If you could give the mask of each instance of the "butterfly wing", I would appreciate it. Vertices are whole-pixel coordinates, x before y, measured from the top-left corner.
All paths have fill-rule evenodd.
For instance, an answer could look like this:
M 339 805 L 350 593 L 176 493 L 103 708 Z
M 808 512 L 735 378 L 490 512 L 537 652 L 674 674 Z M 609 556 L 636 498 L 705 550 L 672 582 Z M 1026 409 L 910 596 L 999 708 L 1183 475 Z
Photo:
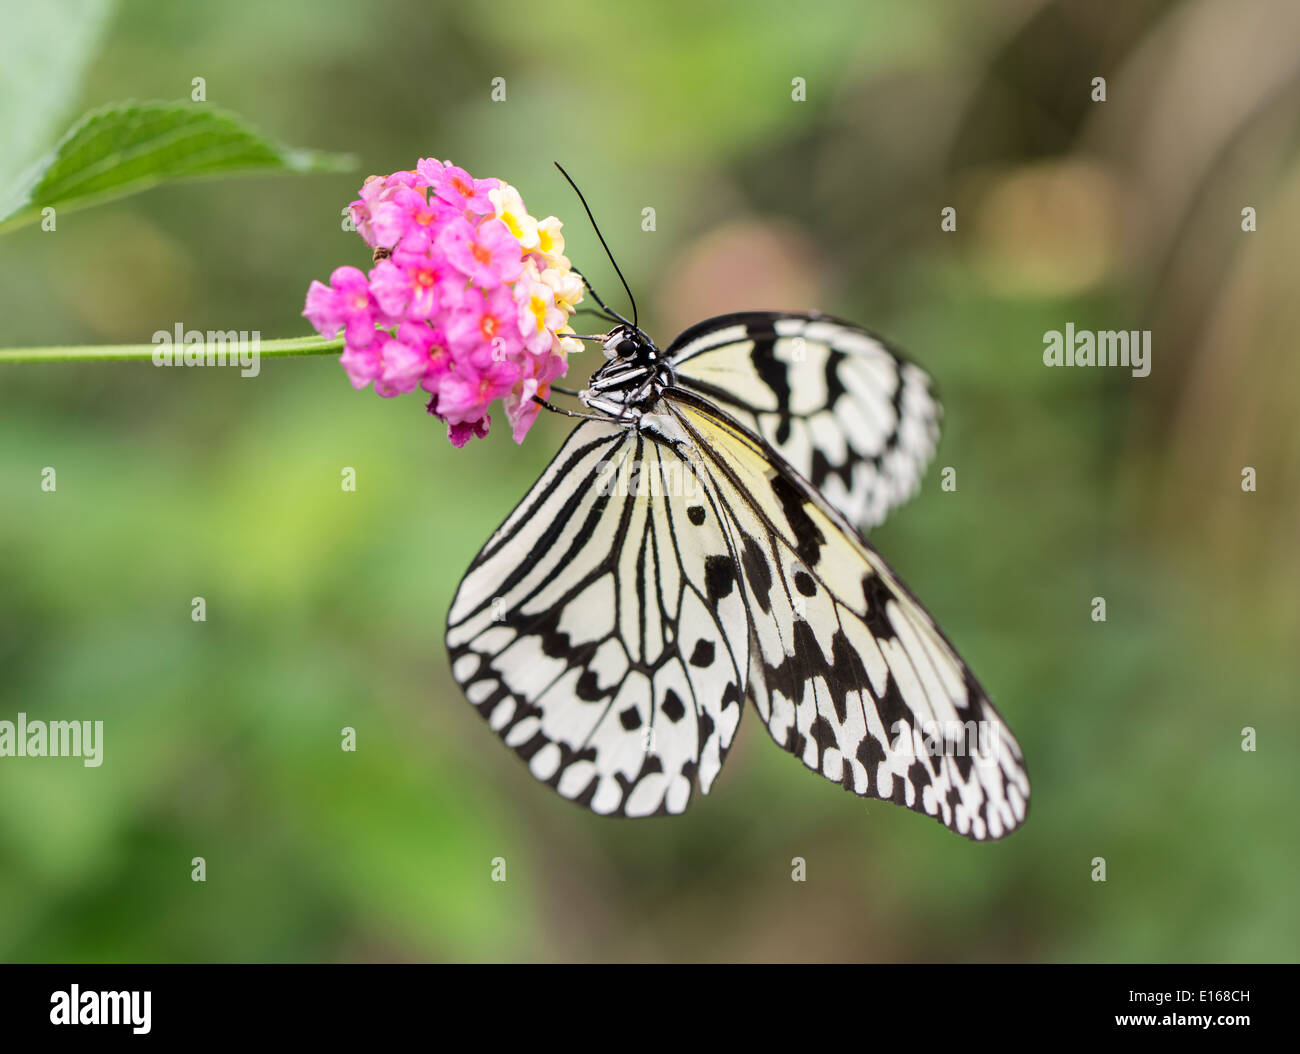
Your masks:
M 528 765 L 535 777 L 598 813 L 637 816 L 684 811 L 696 781 L 707 792 L 734 737 L 743 706 L 750 634 L 727 540 L 714 495 L 699 484 L 693 464 L 631 430 L 592 420 L 578 426 L 538 481 L 475 558 L 448 613 L 447 643 L 453 675 L 490 726 Z
M 915 494 L 938 441 L 940 406 L 931 394 L 928 376 L 867 331 L 826 315 L 807 313 L 747 312 L 707 319 L 682 333 L 665 351 L 678 373 L 678 383 L 717 404 L 766 441 L 852 523 L 865 528 L 881 523 L 889 511 Z
M 778 454 L 726 414 L 700 400 L 683 396 L 669 400 L 698 450 L 740 555 L 745 598 L 753 630 L 747 691 L 773 738 L 810 768 L 859 795 L 887 800 L 932 816 L 956 832 L 976 840 L 1000 838 L 1021 824 L 1027 814 L 1029 786 L 1020 746 L 976 679 L 935 623 L 884 561 L 815 490 L 783 464 Z

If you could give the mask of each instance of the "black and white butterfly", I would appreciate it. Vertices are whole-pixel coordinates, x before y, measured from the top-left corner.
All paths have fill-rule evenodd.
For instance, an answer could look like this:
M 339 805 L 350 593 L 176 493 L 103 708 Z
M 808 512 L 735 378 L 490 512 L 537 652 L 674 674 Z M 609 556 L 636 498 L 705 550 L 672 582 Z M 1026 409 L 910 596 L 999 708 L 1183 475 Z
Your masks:
M 979 683 L 926 611 L 856 528 L 872 526 L 914 493 L 937 442 L 939 410 L 924 372 L 854 325 L 821 314 L 757 312 L 726 315 L 694 325 L 661 352 L 634 322 L 620 319 L 602 339 L 606 360 L 578 395 L 586 412 L 545 472 L 472 562 L 449 611 L 447 642 L 453 675 L 490 726 L 548 786 L 599 814 L 642 816 L 680 813 L 718 777 L 748 698 L 777 743 L 815 771 L 857 794 L 907 806 L 974 840 L 1001 838 L 1025 820 L 1030 789 L 1019 745 Z

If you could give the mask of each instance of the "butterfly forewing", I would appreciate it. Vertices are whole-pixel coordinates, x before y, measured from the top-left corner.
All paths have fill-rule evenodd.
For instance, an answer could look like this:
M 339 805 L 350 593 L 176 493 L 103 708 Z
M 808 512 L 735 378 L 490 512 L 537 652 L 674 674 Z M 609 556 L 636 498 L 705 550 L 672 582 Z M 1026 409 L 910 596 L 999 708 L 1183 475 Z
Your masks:
M 553 462 L 471 565 L 450 610 L 447 637 L 453 675 L 496 733 L 526 761 L 535 776 L 598 813 L 634 816 L 682 812 L 696 782 L 707 792 L 734 737 L 743 702 L 750 634 L 729 545 L 714 495 L 688 460 L 624 427 L 589 421 L 576 428 Z
M 890 510 L 916 493 L 923 472 L 937 445 L 940 409 L 932 395 L 928 376 L 867 331 L 829 316 L 803 313 L 746 312 L 705 320 L 681 334 L 665 352 L 678 374 L 678 384 L 712 400 L 767 442 L 853 524 L 865 528 L 881 523 Z
M 973 839 L 1001 838 L 1024 820 L 1030 791 L 1020 747 L 970 671 L 926 612 L 886 564 L 817 493 L 782 464 L 779 456 L 734 423 L 700 405 L 674 405 L 701 453 L 734 537 L 742 548 L 740 563 L 753 634 L 747 692 L 775 740 L 811 768 L 859 795 L 888 800 L 935 817 L 946 826 Z

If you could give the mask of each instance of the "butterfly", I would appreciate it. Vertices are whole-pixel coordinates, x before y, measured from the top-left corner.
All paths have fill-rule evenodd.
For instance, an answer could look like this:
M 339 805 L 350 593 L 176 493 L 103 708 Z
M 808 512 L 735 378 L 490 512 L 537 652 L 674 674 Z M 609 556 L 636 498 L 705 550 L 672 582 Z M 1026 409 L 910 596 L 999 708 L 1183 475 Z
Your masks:
M 974 841 L 1001 838 L 1025 821 L 1030 790 L 1021 748 L 986 693 L 926 610 L 860 533 L 915 493 L 937 443 L 940 411 L 925 373 L 871 334 L 847 322 L 812 312 L 746 312 L 709 319 L 686 330 L 664 349 L 597 297 L 616 324 L 599 336 L 605 360 L 580 393 L 581 419 L 537 482 L 474 558 L 451 605 L 445 634 L 452 674 L 491 729 L 552 789 L 598 814 L 634 817 L 680 813 L 718 778 L 748 701 L 776 743 L 817 773 L 855 793 L 913 808 Z

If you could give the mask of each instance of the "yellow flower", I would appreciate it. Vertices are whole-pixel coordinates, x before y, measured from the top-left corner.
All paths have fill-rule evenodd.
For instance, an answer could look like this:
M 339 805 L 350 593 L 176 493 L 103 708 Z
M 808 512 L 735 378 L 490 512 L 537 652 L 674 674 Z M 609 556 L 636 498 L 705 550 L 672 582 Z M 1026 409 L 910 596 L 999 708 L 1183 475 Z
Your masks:
M 568 355 L 579 353 L 584 350 L 583 342 L 574 337 L 564 335 L 574 333 L 573 328 L 567 325 L 557 331 L 557 346 L 555 352 L 567 359 Z
M 561 232 L 562 222 L 554 216 L 549 216 L 543 220 L 535 223 L 536 232 L 538 239 L 537 249 L 545 255 L 553 265 L 558 265 L 562 261 L 564 270 L 568 270 L 569 262 L 563 255 L 565 246 L 565 241 Z
M 568 268 L 549 267 L 541 272 L 540 280 L 553 290 L 556 303 L 570 314 L 584 297 L 585 287 L 580 277 Z
M 539 226 L 536 220 L 528 214 L 519 192 L 511 185 L 503 183 L 487 192 L 495 210 L 496 217 L 505 223 L 525 251 L 539 251 Z

